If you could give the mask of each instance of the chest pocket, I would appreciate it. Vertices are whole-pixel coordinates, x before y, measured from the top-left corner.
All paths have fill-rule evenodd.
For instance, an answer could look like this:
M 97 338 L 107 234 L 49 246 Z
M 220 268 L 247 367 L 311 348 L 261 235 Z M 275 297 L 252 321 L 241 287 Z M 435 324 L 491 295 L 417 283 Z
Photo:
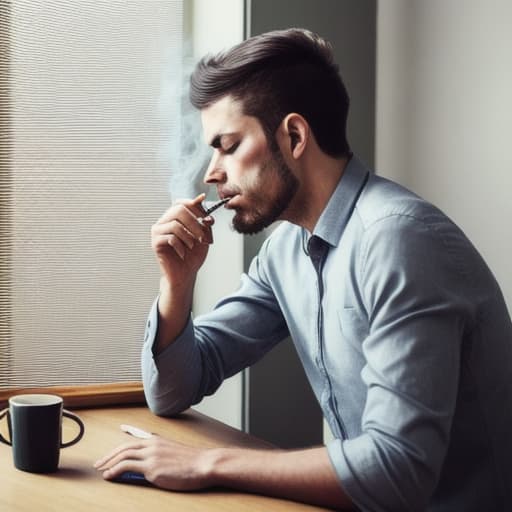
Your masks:
M 369 324 L 366 315 L 362 310 L 352 307 L 346 307 L 337 311 L 340 329 L 345 340 L 351 345 L 359 351 L 361 351 L 361 345 L 369 333 Z

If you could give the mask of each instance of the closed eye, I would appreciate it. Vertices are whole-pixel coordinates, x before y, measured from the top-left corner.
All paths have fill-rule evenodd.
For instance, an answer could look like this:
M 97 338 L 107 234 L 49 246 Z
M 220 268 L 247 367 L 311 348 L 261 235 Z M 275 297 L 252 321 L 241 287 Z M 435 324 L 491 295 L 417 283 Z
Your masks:
M 233 154 L 239 146 L 241 142 L 237 142 L 227 148 L 222 150 L 224 154 L 230 155 L 228 154 Z

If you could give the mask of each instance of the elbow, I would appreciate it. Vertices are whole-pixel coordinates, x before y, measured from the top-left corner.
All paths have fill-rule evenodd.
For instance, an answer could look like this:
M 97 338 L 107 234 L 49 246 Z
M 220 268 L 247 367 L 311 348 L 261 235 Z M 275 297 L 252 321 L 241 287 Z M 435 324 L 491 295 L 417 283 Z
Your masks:
M 189 405 L 176 400 L 167 400 L 161 397 L 155 397 L 148 393 L 145 393 L 146 398 L 146 402 L 150 411 L 157 416 L 166 417 L 170 417 L 175 416 L 188 409 Z
M 170 417 L 178 414 L 189 408 L 192 403 L 190 399 L 184 391 L 187 387 L 181 386 L 177 387 L 175 384 L 162 381 L 158 372 L 151 365 L 143 365 L 142 374 L 143 389 L 146 403 L 150 411 L 157 416 Z M 147 370 L 146 366 L 148 366 L 152 371 Z
M 173 387 L 163 387 L 157 378 L 143 379 L 143 386 L 146 403 L 150 411 L 157 416 L 168 417 L 174 416 L 189 408 L 192 403 L 185 395 L 184 393 Z

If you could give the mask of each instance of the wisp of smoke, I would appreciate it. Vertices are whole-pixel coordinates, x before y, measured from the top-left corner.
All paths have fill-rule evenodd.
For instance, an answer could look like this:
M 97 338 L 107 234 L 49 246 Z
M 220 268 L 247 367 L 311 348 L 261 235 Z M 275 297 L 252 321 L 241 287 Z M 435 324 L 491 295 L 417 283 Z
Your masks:
M 169 59 L 170 65 L 166 66 L 168 72 L 163 76 L 160 103 L 160 111 L 165 122 L 168 136 L 160 153 L 170 171 L 170 193 L 172 200 L 180 198 L 192 198 L 203 192 L 208 192 L 207 188 L 202 181 L 203 176 L 211 157 L 211 148 L 204 142 L 199 111 L 192 106 L 189 99 L 189 82 L 194 64 L 193 60 L 182 55 L 170 55 Z

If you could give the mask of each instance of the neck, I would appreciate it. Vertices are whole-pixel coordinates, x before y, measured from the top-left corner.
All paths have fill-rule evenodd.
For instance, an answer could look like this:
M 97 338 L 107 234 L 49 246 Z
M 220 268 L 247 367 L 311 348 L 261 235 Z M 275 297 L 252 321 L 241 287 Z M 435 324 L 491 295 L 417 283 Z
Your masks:
M 306 156 L 298 171 L 298 176 L 300 184 L 298 191 L 286 216 L 286 220 L 303 227 L 312 233 L 319 218 L 336 188 L 349 160 L 349 157 L 337 158 L 333 158 L 322 153 L 318 153 L 313 159 Z

